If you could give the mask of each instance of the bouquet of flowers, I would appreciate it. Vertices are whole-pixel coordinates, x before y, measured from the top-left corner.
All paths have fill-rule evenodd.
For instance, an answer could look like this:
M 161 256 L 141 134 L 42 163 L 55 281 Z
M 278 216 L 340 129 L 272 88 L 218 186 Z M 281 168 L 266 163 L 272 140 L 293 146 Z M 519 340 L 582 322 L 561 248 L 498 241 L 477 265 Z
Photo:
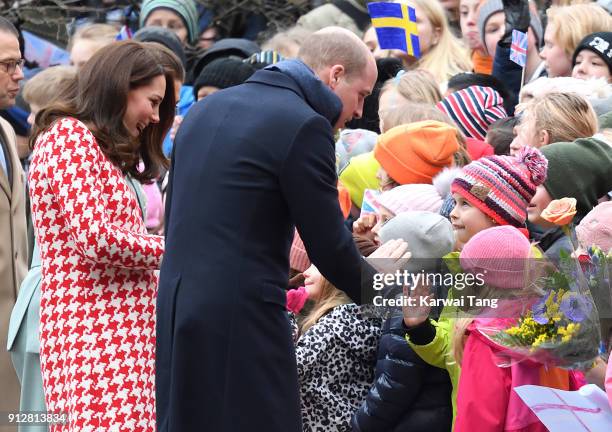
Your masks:
M 542 266 L 527 283 L 532 284 L 530 293 L 541 292 L 540 296 L 529 303 L 514 321 L 502 326 L 481 327 L 480 331 L 501 348 L 501 358 L 511 358 L 512 362 L 528 359 L 541 363 L 569 369 L 585 369 L 592 365 L 598 355 L 600 336 L 599 316 L 591 291 L 592 282 L 598 280 L 598 276 L 584 274 L 579 258 L 562 249 L 557 265 L 554 266 L 547 262 L 540 262 Z M 575 200 L 565 199 L 566 203 L 552 202 L 551 206 L 556 209 L 566 208 L 565 217 L 561 217 L 560 212 L 554 212 L 556 218 L 550 222 L 560 224 L 566 234 L 571 236 L 568 225 L 575 213 Z M 542 217 L 547 217 L 547 209 L 542 213 Z

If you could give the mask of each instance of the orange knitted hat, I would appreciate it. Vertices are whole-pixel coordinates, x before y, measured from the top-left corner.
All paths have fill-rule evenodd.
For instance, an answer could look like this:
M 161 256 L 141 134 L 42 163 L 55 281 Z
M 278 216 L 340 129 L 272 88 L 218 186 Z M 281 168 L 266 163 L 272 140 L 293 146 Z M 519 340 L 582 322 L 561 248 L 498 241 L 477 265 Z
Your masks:
M 446 123 L 430 120 L 396 126 L 380 136 L 374 150 L 374 156 L 391 178 L 400 184 L 431 184 L 434 176 L 446 167 L 451 166 L 454 153 L 458 151 L 459 145 L 456 135 L 457 130 Z

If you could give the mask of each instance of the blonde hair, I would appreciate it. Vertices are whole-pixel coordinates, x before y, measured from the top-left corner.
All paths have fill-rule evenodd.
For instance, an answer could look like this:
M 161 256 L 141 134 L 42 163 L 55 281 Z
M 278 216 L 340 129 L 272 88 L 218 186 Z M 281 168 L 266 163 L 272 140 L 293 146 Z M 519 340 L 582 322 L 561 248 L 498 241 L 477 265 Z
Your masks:
M 274 51 L 288 58 L 293 57 L 293 45 L 300 47 L 302 43 L 312 32 L 309 31 L 301 27 L 292 27 L 286 30 L 278 32 L 262 44 L 262 50 L 269 50 Z
M 442 122 L 451 126 L 456 130 L 456 135 L 459 145 L 459 149 L 454 156 L 454 161 L 456 166 L 462 167 L 470 163 L 471 159 L 467 151 L 465 138 L 454 122 L 444 113 L 433 105 L 422 103 L 408 102 L 396 108 L 383 113 L 383 123 L 386 131 L 400 125 L 413 123 L 428 120 L 433 120 Z
M 67 49 L 70 52 L 76 41 L 81 40 L 85 40 L 95 42 L 100 48 L 109 44 L 115 41 L 118 32 L 117 28 L 109 24 L 94 23 L 96 24 L 88 24 L 80 27 L 70 39 Z
M 547 9 L 548 25 L 556 24 L 556 31 L 553 37 L 557 45 L 563 48 L 563 49 L 568 56 L 572 56 L 580 42 L 584 37 L 594 32 L 609 31 L 612 27 L 612 18 L 606 10 L 597 4 L 591 3 L 585 4 L 574 4 L 566 6 L 555 6 Z
M 76 67 L 62 65 L 50 67 L 40 72 L 27 81 L 23 90 L 23 98 L 30 105 L 34 104 L 41 108 L 46 106 L 52 103 L 64 94 L 64 90 L 76 77 Z
M 578 138 L 587 138 L 593 136 L 598 131 L 598 120 L 594 110 L 589 102 L 581 96 L 575 93 L 568 93 L 554 92 L 545 95 L 524 105 L 523 114 L 534 117 L 536 131 L 545 130 L 549 135 L 549 143 L 562 142 L 571 142 Z
M 442 95 L 435 77 L 429 71 L 422 69 L 414 69 L 406 72 L 398 78 L 393 78 L 386 81 L 381 90 L 381 94 L 388 90 L 395 90 L 404 98 L 406 102 L 417 102 L 426 103 L 434 105 L 442 100 Z
M 424 69 L 433 74 L 438 83 L 443 83 L 449 80 L 453 76 L 459 73 L 472 70 L 472 63 L 467 50 L 457 38 L 452 33 L 449 27 L 447 17 L 443 8 L 439 1 L 425 0 L 401 0 L 400 2 L 415 6 L 423 12 L 426 18 L 431 24 L 434 29 L 439 29 L 440 35 L 438 43 L 434 46 L 415 63 L 415 67 Z
M 300 328 L 301 334 L 305 333 L 309 328 L 316 324 L 319 319 L 336 307 L 341 305 L 353 303 L 352 301 L 343 291 L 339 290 L 323 277 L 321 277 L 321 291 L 319 295 L 315 300 L 315 305 L 305 317 L 302 322 Z

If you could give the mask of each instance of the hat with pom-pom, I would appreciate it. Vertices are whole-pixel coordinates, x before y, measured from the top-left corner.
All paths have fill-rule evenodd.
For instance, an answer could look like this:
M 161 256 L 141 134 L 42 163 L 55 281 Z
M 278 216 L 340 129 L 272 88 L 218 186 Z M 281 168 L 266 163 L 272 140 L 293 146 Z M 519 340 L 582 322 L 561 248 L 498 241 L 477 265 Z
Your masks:
M 542 184 L 546 178 L 548 161 L 538 149 L 531 147 L 526 147 L 516 156 L 494 156 L 484 157 L 465 166 L 460 174 L 456 177 L 451 186 L 451 192 L 459 194 L 469 202 L 491 218 L 500 225 L 510 225 L 520 228 L 524 228 L 527 217 L 527 208 L 536 191 L 537 186 Z
M 508 226 L 498 226 L 483 230 L 473 236 L 463 247 L 460 256 L 461 268 L 468 273 L 479 274 L 485 283 L 489 286 L 497 288 L 518 289 L 523 288 L 525 281 L 525 273 L 527 269 L 527 260 L 530 256 L 531 250 L 531 244 L 522 232 L 514 227 Z
M 596 246 L 601 249 L 604 253 L 612 252 L 612 201 L 608 201 L 599 204 L 584 217 L 576 228 L 577 239 L 582 247 L 587 248 L 591 246 Z

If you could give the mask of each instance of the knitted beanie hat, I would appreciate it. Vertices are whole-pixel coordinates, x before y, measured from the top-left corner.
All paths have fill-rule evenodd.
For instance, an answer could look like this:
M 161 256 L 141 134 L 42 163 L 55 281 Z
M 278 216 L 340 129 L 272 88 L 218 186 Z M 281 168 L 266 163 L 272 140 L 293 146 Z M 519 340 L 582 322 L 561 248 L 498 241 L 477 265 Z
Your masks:
M 579 44 L 574 52 L 572 62 L 573 67 L 576 63 L 576 59 L 581 50 L 588 49 L 600 57 L 606 64 L 611 74 L 612 74 L 612 32 L 595 32 L 585 37 Z
M 411 255 L 408 265 L 408 271 L 430 270 L 434 266 L 436 261 L 427 259 L 439 259 L 451 252 L 455 242 L 452 226 L 448 220 L 439 214 L 425 211 L 410 211 L 399 215 L 391 219 L 380 229 L 379 236 L 382 243 L 392 239 L 401 239 L 407 241 Z
M 609 144 L 594 138 L 578 139 L 571 143 L 559 142 L 542 147 L 542 152 L 548 160 L 548 176 L 544 184 L 545 188 L 553 199 L 559 199 L 565 197 L 574 197 L 577 201 L 577 214 L 584 216 L 598 203 L 598 199 L 612 189 L 612 148 Z
M 451 93 L 435 106 L 449 116 L 467 137 L 475 138 L 484 142 L 487 132 L 490 125 L 496 121 L 508 117 L 503 104 L 503 99 L 497 91 L 490 87 L 474 86 L 473 86 Z
M 479 6 L 478 13 L 478 20 L 477 25 L 482 43 L 486 51 L 485 34 L 485 27 L 488 20 L 493 14 L 503 11 L 503 5 L 502 0 L 489 0 Z M 530 9 L 530 27 L 532 30 L 539 47 L 542 47 L 543 29 L 542 24 L 540 19 L 534 11 Z
M 547 160 L 538 149 L 531 147 L 524 147 L 517 156 L 500 156 L 496 155 L 482 158 L 465 166 L 460 174 L 456 177 L 451 186 L 451 193 L 457 193 L 500 225 L 510 225 L 521 228 L 525 226 L 527 215 L 527 208 L 536 191 L 537 186 L 543 183 L 546 178 L 547 168 Z
M 577 239 L 582 247 L 587 248 L 593 245 L 599 247 L 605 253 L 612 251 L 612 201 L 608 201 L 599 204 L 584 217 L 576 228 Z
M 199 57 L 195 63 L 192 70 L 192 76 L 197 77 L 207 65 L 216 59 L 221 58 L 233 57 L 242 60 L 249 58 L 252 55 L 261 51 L 258 45 L 253 41 L 241 38 L 225 38 L 216 42 Z
M 293 240 L 290 250 L 289 259 L 290 269 L 292 269 L 300 272 L 304 272 L 311 264 L 304 245 L 299 234 L 296 229 Z
M 368 152 L 371 152 L 375 146 L 378 135 L 374 132 L 364 129 L 345 129 L 340 132 L 339 138 L 335 145 L 336 152 L 339 159 L 338 169 L 341 171 L 347 166 L 352 157 Z
M 434 176 L 444 168 L 452 165 L 454 153 L 458 151 L 459 147 L 456 134 L 456 129 L 445 123 L 429 120 L 397 126 L 379 136 L 378 141 L 374 149 L 374 155 L 378 161 L 391 178 L 400 184 L 423 183 L 431 184 Z
M 339 178 L 342 183 L 349 191 L 352 201 L 357 207 L 361 208 L 365 189 L 379 189 L 379 182 L 376 176 L 380 166 L 374 156 L 373 152 L 369 152 L 353 157 L 344 170 L 340 173 Z
M 497 288 L 518 289 L 525 287 L 525 275 L 531 250 L 531 244 L 525 235 L 515 227 L 507 226 L 497 226 L 478 232 L 464 246 L 460 254 L 460 263 L 463 270 L 469 273 L 480 274 L 486 285 Z
M 245 63 L 238 59 L 228 58 L 219 58 L 208 64 L 201 72 L 194 84 L 193 89 L 195 98 L 198 92 L 201 87 L 208 86 L 216 87 L 220 89 L 224 89 L 244 83 L 255 71 L 252 65 Z
M 145 26 L 145 23 L 149 15 L 155 10 L 161 8 L 171 10 L 181 17 L 184 22 L 188 32 L 188 39 L 189 43 L 193 44 L 196 42 L 199 35 L 198 14 L 195 2 L 192 0 L 145 0 L 142 4 L 139 20 L 139 25 L 141 28 Z
M 151 27 L 143 27 L 134 34 L 133 39 L 142 42 L 155 42 L 163 45 L 172 51 L 179 59 L 186 70 L 187 59 L 182 43 L 175 33 L 165 28 L 153 26 Z
M 442 198 L 435 186 L 428 184 L 408 184 L 396 187 L 383 193 L 378 197 L 377 202 L 384 207 L 396 215 L 411 211 L 425 211 L 438 213 L 442 205 Z

